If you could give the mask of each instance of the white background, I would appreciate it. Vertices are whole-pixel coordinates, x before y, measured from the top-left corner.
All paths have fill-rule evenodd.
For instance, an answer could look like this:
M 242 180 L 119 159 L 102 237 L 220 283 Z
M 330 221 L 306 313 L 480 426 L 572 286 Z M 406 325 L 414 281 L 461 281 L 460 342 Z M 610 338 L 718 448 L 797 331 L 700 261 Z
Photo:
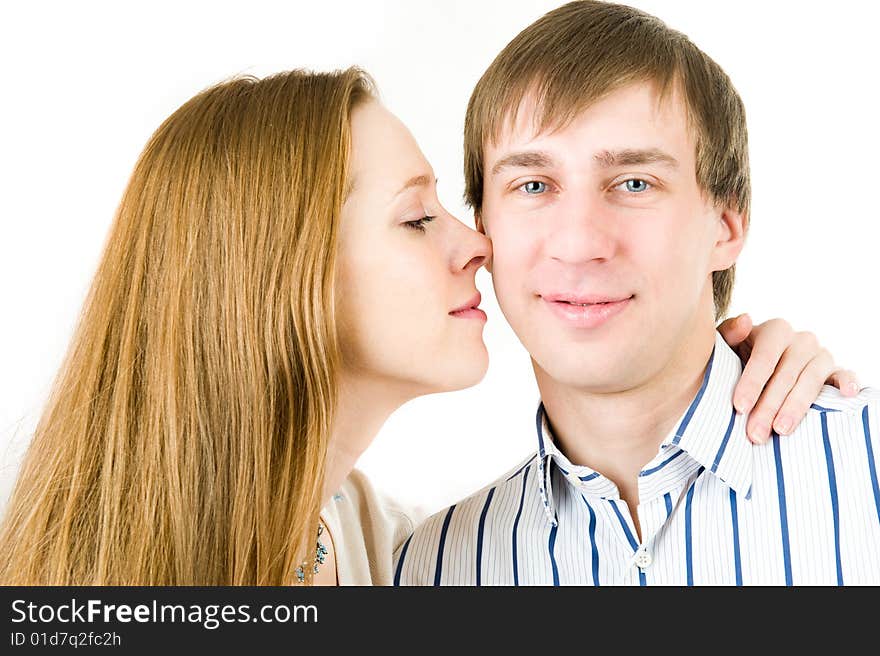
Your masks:
M 52 2 L 5 3 L 0 15 L 0 309 L 0 503 L 6 499 L 93 274 L 112 216 L 140 150 L 159 123 L 196 92 L 237 72 L 261 75 L 292 68 L 332 69 L 359 63 L 375 76 L 387 106 L 409 125 L 439 176 L 441 201 L 471 226 L 472 218 L 462 205 L 461 138 L 464 111 L 472 87 L 494 56 L 518 31 L 561 2 L 527 1 L 191 2 L 142 3 Z M 878 154 L 878 7 L 872 2 L 632 1 L 688 35 L 730 74 L 749 111 L 753 193 L 752 232 L 740 263 L 732 312 L 749 311 L 758 321 L 782 315 L 797 328 L 813 330 L 841 363 L 857 370 L 864 384 L 880 384 L 880 349 L 876 346 L 879 202 L 875 178 Z M 533 418 L 537 397 L 528 358 L 496 307 L 488 273 L 477 276 L 489 319 L 485 334 L 492 361 L 486 379 L 472 390 L 414 400 L 393 416 L 360 463 L 378 486 L 405 502 L 433 511 L 488 483 L 534 450 Z

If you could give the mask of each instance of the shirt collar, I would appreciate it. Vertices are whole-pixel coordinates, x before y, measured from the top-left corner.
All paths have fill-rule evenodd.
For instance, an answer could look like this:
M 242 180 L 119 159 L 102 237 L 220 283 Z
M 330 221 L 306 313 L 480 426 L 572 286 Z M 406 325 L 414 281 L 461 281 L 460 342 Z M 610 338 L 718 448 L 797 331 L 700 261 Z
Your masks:
M 714 349 L 706 367 L 701 385 L 696 395 L 671 432 L 662 442 L 657 457 L 645 466 L 640 476 L 640 491 L 650 490 L 653 481 L 658 485 L 669 479 L 668 475 L 653 476 L 668 464 L 680 468 L 683 475 L 701 466 L 740 494 L 749 497 L 752 479 L 752 459 L 751 444 L 745 433 L 746 417 L 735 412 L 732 403 L 733 391 L 741 375 L 742 367 L 739 358 L 716 331 Z M 551 485 L 551 458 L 563 475 L 582 492 L 594 496 L 605 497 L 614 495 L 616 487 L 611 481 L 588 467 L 574 465 L 555 447 L 542 402 L 536 414 L 536 428 L 538 444 L 539 486 L 547 518 L 555 524 L 555 510 Z M 680 458 L 678 463 L 672 463 L 683 450 L 694 462 L 690 467 Z

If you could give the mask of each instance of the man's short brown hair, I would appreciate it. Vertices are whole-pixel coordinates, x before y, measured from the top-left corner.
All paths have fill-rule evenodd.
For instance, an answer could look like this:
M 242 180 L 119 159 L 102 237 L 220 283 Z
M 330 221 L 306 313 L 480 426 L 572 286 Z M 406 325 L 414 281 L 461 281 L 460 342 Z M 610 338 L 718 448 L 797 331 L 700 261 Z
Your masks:
M 577 0 L 553 10 L 518 34 L 499 54 L 476 85 L 470 99 L 466 116 L 464 145 L 465 201 L 480 215 L 484 177 L 484 144 L 496 141 L 502 130 L 513 122 L 522 102 L 529 97 L 536 99 L 535 127 L 541 132 L 564 127 L 590 105 L 618 89 L 635 83 L 652 82 L 663 99 L 676 86 L 682 93 L 696 142 L 696 179 L 702 190 L 716 203 L 739 211 L 748 221 L 750 188 L 746 119 L 743 103 L 726 73 L 683 34 L 671 29 L 655 17 L 628 6 L 590 0 Z M 721 318 L 728 308 L 734 280 L 734 265 L 727 270 L 713 273 L 713 289 L 716 317 Z

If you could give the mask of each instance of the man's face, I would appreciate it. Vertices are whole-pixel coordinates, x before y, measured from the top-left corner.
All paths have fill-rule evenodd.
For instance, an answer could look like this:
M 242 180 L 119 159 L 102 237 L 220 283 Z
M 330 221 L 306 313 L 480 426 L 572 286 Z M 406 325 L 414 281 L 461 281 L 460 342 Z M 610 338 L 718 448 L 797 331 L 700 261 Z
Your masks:
M 652 84 L 626 86 L 589 107 L 565 128 L 551 133 L 535 131 L 533 104 L 523 103 L 515 123 L 503 132 L 496 144 L 486 144 L 483 204 L 479 220 L 494 244 L 492 269 L 495 291 L 502 310 L 538 368 L 560 383 L 599 393 L 632 389 L 650 379 L 687 349 L 689 336 L 714 327 L 711 272 L 731 267 L 742 246 L 742 217 L 715 205 L 698 187 L 695 171 L 695 141 L 687 122 L 686 109 L 677 92 L 660 104 Z

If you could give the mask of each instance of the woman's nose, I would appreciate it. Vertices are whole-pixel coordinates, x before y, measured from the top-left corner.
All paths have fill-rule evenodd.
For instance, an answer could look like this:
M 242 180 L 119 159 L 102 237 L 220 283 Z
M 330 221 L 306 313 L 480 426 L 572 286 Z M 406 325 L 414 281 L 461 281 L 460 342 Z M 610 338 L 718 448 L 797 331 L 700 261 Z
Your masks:
M 461 247 L 453 260 L 455 268 L 461 270 L 476 270 L 483 266 L 490 260 L 492 253 L 491 241 L 485 235 L 459 223 L 461 229 L 457 238 L 461 240 Z

